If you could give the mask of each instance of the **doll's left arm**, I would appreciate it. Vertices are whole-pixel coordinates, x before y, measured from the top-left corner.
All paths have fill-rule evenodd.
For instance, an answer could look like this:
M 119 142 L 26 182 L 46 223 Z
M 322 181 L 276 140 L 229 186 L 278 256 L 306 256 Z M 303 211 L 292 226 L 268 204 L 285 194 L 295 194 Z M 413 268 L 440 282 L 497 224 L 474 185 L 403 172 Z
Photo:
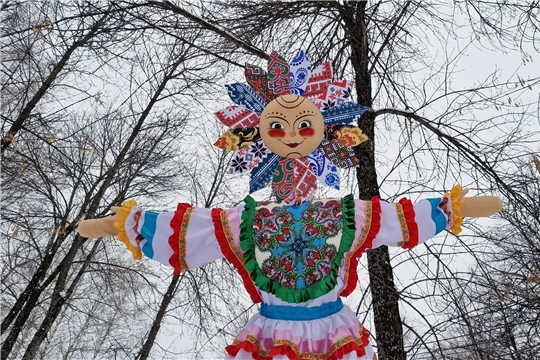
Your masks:
M 366 244 L 366 248 L 375 248 L 382 245 L 393 246 L 401 246 L 405 248 L 411 248 L 426 241 L 447 228 L 455 234 L 460 233 L 463 217 L 483 217 L 492 215 L 502 210 L 502 203 L 500 199 L 494 196 L 486 196 L 465 198 L 467 190 L 463 190 L 461 186 L 457 185 L 442 198 L 425 199 L 413 204 L 409 199 L 402 199 L 396 204 L 371 200 L 371 226 L 379 226 L 370 244 Z

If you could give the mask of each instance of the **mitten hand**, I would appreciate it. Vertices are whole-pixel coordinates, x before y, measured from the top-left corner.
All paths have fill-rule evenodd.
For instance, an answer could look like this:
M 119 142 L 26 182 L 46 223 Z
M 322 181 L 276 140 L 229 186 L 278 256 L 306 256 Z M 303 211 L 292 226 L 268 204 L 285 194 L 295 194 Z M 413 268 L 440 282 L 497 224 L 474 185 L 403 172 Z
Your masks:
M 464 197 L 469 190 L 465 189 L 460 192 L 460 201 L 462 205 L 461 212 L 462 217 L 487 217 L 497 213 L 502 210 L 503 206 L 501 199 L 495 196 L 486 196 L 468 197 Z
M 90 238 L 96 238 L 108 236 L 116 236 L 119 232 L 114 225 L 118 215 L 114 215 L 103 218 L 83 220 L 79 222 L 78 227 L 79 234 L 83 237 Z M 111 210 L 116 213 L 119 211 L 120 207 L 112 207 Z

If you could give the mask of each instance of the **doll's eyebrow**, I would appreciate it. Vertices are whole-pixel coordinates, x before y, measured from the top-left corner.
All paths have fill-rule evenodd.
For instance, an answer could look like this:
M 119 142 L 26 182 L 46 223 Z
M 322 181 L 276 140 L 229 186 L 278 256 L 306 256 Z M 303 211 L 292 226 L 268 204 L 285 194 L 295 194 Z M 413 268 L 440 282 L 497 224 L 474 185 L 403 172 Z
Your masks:
M 285 118 L 277 116 L 269 116 L 265 118 L 267 119 L 274 118 L 282 120 L 286 122 L 290 125 L 290 122 Z
M 295 123 L 300 120 L 304 118 L 304 117 L 311 116 L 315 116 L 315 114 L 306 114 L 304 115 L 303 115 L 299 117 L 295 120 Z

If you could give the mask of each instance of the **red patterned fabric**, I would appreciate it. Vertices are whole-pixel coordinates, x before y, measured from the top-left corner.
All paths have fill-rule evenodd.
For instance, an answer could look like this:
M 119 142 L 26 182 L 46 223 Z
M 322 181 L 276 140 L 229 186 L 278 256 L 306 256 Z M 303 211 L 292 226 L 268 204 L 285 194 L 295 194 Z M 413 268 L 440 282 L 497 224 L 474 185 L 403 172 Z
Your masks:
M 351 95 L 353 87 L 355 82 L 352 80 L 343 80 L 334 82 L 328 85 L 323 94 L 322 94 L 317 98 L 312 100 L 318 108 L 322 111 L 326 111 L 334 107 L 342 104 L 351 100 Z
M 336 140 L 328 141 L 327 139 L 323 139 L 318 149 L 335 165 L 341 168 L 348 168 L 355 167 L 359 165 L 359 161 L 355 155 L 354 150 L 350 147 L 342 145 Z
M 268 83 L 268 75 L 266 71 L 260 67 L 245 63 L 245 74 L 246 80 L 250 87 L 268 103 L 272 101 L 276 96 L 269 90 Z
M 300 194 L 300 195 L 309 200 L 313 199 L 317 188 L 317 179 L 309 163 L 308 159 L 304 157 L 304 158 L 295 159 L 293 164 L 294 170 L 293 182 L 296 189 Z
M 282 159 L 277 166 L 273 179 L 272 186 L 273 192 L 279 201 L 284 200 L 294 201 L 299 196 L 310 200 L 314 197 L 317 187 L 317 179 L 307 158 L 300 158 L 298 159 Z
M 274 50 L 270 55 L 268 62 L 268 88 L 272 91 L 275 96 L 280 96 L 290 94 L 290 67 L 287 61 L 277 53 Z
M 286 199 L 293 190 L 294 164 L 295 159 L 281 159 L 276 168 L 275 173 L 272 180 L 272 193 L 277 197 L 278 201 Z
M 242 106 L 237 105 L 233 105 L 215 113 L 215 115 L 220 122 L 229 127 L 234 128 L 244 128 L 255 127 L 259 125 L 260 115 Z
M 308 84 L 305 90 L 304 96 L 311 100 L 319 97 L 325 94 L 326 90 L 328 86 L 332 81 L 333 75 L 331 62 L 328 61 L 317 67 L 316 69 L 312 70 L 311 75 L 308 81 Z

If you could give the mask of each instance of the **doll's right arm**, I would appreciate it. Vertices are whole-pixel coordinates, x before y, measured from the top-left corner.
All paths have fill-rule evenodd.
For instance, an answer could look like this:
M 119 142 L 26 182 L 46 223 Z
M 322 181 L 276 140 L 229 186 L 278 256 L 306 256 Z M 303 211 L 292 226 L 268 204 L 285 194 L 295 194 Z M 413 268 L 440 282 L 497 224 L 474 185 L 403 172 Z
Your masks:
M 183 270 L 196 268 L 210 262 L 223 257 L 216 238 L 212 216 L 212 209 L 200 208 L 195 208 L 188 204 L 179 204 L 176 211 L 172 212 L 160 213 L 145 211 L 139 208 L 134 200 L 130 200 L 123 203 L 121 208 L 112 208 L 116 215 L 100 219 L 84 220 L 79 223 L 79 233 L 85 237 L 93 237 L 116 236 L 118 240 L 122 242 L 137 260 L 141 259 L 143 254 L 147 257 L 174 268 L 174 273 L 178 274 Z
M 109 236 L 117 236 L 119 232 L 114 225 L 118 216 L 116 215 L 103 218 L 83 220 L 79 222 L 78 227 L 79 234 L 83 237 L 88 238 L 97 238 Z M 114 211 L 114 208 L 111 209 Z

